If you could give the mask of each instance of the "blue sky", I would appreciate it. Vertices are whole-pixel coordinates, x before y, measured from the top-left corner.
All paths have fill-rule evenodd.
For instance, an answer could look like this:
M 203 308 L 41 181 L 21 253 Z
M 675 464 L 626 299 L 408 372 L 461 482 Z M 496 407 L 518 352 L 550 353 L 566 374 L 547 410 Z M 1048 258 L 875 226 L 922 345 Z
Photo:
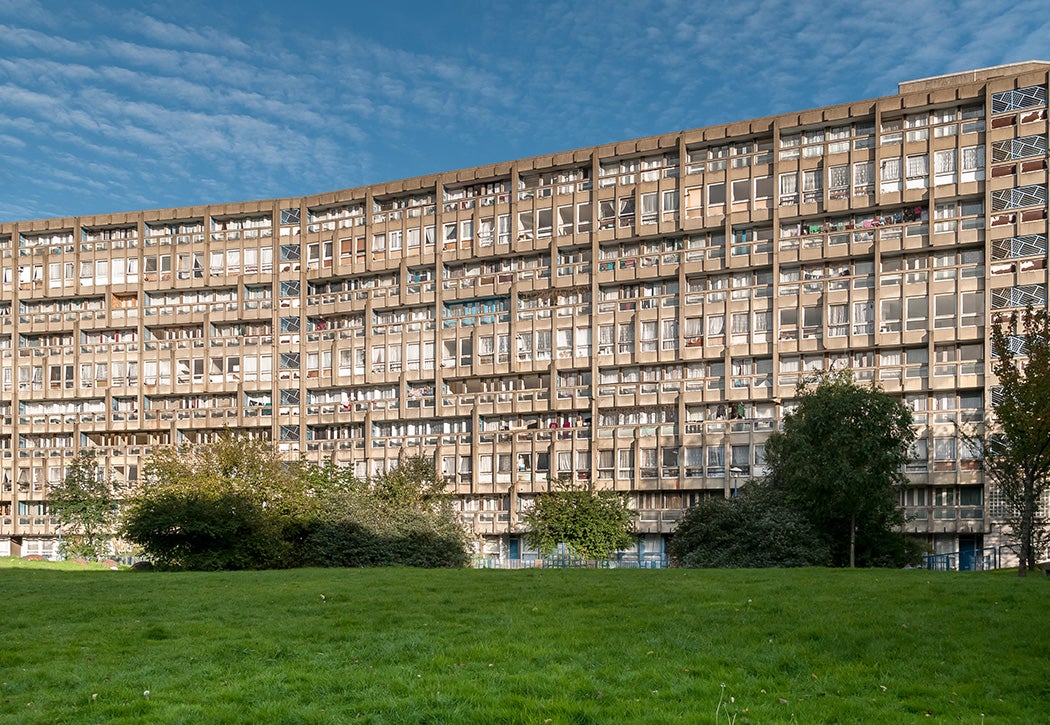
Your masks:
M 0 222 L 303 195 L 893 93 L 899 81 L 1030 59 L 1050 59 L 1050 19 L 1045 0 L 992 1 L 876 0 L 706 0 L 571 0 L 567 2 L 276 2 L 269 0 L 126 2 L 0 0 Z

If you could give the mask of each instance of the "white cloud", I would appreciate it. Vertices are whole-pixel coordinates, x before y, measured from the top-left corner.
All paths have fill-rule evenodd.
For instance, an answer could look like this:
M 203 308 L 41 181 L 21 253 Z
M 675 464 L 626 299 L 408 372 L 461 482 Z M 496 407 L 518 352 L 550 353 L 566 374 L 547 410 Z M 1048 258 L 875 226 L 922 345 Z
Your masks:
M 1009 9 L 979 0 L 948 4 L 923 0 L 900 6 L 872 0 L 743 0 L 729 5 L 686 0 L 620 3 L 491 4 L 448 22 L 446 7 L 399 15 L 395 8 L 371 7 L 354 26 L 340 25 L 337 12 L 329 9 L 325 25 L 311 6 L 294 11 L 259 0 L 250 19 L 192 1 L 127 10 L 103 3 L 43 4 L 29 0 L 0 0 L 0 101 L 7 112 L 0 120 L 5 155 L 18 169 L 47 169 L 52 187 L 35 180 L 17 186 L 26 199 L 69 198 L 63 213 L 106 209 L 302 194 L 394 178 L 892 93 L 901 80 L 1039 56 L 1050 23 L 1037 0 L 1016 0 Z M 67 189 L 68 180 L 86 172 L 109 180 Z M 6 208 L 29 208 L 33 203 L 20 199 Z M 293 15 L 306 22 L 281 25 Z M 413 20 L 437 26 L 416 29 Z

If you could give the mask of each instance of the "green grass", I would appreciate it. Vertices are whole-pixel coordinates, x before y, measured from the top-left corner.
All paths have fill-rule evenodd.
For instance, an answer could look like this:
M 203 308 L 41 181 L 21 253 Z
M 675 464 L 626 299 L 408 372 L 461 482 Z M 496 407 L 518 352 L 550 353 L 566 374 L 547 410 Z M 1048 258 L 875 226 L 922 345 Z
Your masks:
M 57 561 L 11 557 L 0 557 L 0 569 L 40 569 L 56 571 L 112 570 L 112 565 L 108 566 L 100 562 L 75 561 L 71 560 Z M 119 564 L 117 568 L 123 568 Z
M 1050 579 L 993 573 L 930 573 L 921 571 L 767 570 L 751 571 L 641 570 L 309 570 L 227 573 L 158 573 L 0 568 L 0 589 L 6 596 L 0 631 L 0 723 L 143 722 L 437 722 L 610 723 L 717 722 L 732 722 L 908 722 L 926 716 L 953 722 L 1046 722 L 1050 708 L 1050 646 L 1046 631 Z

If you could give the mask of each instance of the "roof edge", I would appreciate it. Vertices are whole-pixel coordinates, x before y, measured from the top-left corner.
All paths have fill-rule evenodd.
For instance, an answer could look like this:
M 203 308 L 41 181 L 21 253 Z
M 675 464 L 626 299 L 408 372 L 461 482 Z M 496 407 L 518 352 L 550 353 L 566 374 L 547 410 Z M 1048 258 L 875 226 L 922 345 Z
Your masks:
M 1019 62 L 917 79 L 898 83 L 898 93 L 902 94 L 988 80 L 994 78 L 1018 74 L 1030 71 L 1045 71 L 1050 69 L 1050 61 L 1034 60 Z

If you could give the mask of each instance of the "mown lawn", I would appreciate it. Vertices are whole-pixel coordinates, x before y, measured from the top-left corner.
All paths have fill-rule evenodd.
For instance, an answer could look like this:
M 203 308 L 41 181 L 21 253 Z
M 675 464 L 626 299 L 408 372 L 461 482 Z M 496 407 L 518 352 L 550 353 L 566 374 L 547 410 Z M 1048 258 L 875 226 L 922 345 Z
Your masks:
M 1050 711 L 1050 638 L 1046 637 L 1050 579 L 994 573 L 812 570 L 708 571 L 684 570 L 309 570 L 227 573 L 158 573 L 0 568 L 0 588 L 6 604 L 0 632 L 0 723 L 143 722 L 429 722 L 433 723 L 906 722 L 927 716 L 951 722 L 1046 722 Z

